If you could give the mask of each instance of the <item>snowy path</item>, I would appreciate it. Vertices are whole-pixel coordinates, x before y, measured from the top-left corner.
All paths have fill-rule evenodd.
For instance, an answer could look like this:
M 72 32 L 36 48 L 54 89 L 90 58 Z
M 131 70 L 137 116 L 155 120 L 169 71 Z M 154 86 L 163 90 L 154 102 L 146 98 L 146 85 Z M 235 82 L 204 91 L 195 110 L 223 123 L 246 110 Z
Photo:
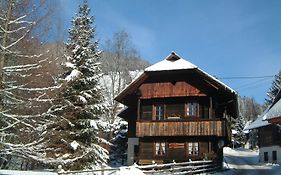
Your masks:
M 281 167 L 279 166 L 271 166 L 264 164 L 258 162 L 258 152 L 253 151 L 245 149 L 236 149 L 234 150 L 230 148 L 225 148 L 224 150 L 224 154 L 226 165 L 227 170 L 221 173 L 216 173 L 216 175 L 223 175 L 221 174 L 230 175 L 266 175 L 264 174 L 271 175 L 280 175 L 281 173 Z

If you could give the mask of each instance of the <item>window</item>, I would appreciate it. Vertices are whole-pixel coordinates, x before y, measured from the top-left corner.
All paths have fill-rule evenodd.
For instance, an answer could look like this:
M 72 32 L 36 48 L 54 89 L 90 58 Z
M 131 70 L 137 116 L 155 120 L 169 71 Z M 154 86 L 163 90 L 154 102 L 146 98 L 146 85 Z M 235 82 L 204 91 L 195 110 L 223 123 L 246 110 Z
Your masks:
M 264 162 L 268 162 L 268 152 L 264 152 Z
M 151 120 L 152 118 L 152 105 L 144 105 L 143 107 L 142 105 L 141 112 L 141 119 L 146 120 Z
M 166 117 L 169 119 L 173 119 L 180 118 L 184 116 L 184 104 L 170 104 L 166 105 Z
M 156 142 L 155 145 L 155 155 L 160 156 L 166 155 L 165 154 L 166 151 L 165 146 L 165 142 Z
M 188 103 L 187 104 L 187 116 L 197 116 L 197 110 L 198 104 L 194 102 L 190 102 Z
M 187 146 L 188 146 L 188 155 L 191 156 L 198 156 L 199 154 L 199 143 L 197 142 L 189 142 Z
M 209 108 L 206 106 L 202 104 L 202 106 L 200 103 L 199 108 L 199 114 L 200 118 L 209 118 Z
M 272 160 L 275 164 L 277 160 L 277 151 L 272 151 Z
M 156 110 L 156 114 L 155 117 L 156 115 L 156 120 L 164 120 L 164 105 L 156 105 L 155 108 L 156 108 L 155 112 Z

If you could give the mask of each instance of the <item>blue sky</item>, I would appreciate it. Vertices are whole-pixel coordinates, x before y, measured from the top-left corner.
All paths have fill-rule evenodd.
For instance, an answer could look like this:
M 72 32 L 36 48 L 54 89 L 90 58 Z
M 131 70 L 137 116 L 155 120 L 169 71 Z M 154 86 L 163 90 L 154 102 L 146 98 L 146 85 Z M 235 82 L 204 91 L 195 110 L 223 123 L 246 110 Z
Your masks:
M 88 0 L 93 14 L 96 18 L 97 35 L 101 42 L 112 37 L 113 33 L 124 30 L 130 34 L 133 43 L 140 53 L 141 57 L 153 64 L 161 60 L 173 51 L 207 72 L 218 77 L 234 77 L 257 76 L 272 75 L 276 74 L 281 68 L 281 0 L 153 0 Z M 267 91 L 271 85 L 273 78 L 265 78 L 261 79 L 223 79 L 224 82 L 244 96 L 254 97 L 259 103 L 263 103 Z M 77 11 L 78 5 L 81 1 L 67 0 L 60 0 L 62 18 L 65 23 L 65 32 L 70 25 L 71 19 Z

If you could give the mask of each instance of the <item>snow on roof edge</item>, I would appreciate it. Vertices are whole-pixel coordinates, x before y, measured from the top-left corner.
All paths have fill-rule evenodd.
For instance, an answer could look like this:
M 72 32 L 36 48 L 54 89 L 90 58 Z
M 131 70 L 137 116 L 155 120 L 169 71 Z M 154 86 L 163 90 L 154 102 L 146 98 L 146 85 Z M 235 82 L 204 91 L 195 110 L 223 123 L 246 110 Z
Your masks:
M 207 76 L 220 84 L 233 93 L 238 94 L 235 90 L 231 88 L 227 85 L 213 76 L 199 68 L 199 67 L 188 61 L 179 56 L 174 52 L 172 52 L 172 53 L 165 58 L 165 59 L 150 66 L 145 69 L 145 72 L 151 72 L 162 71 L 181 70 L 196 69 L 198 70 Z M 178 57 L 179 59 L 175 61 L 169 61 L 168 59 L 173 56 Z
M 220 84 L 225 87 L 225 88 L 230 90 L 231 92 L 236 94 L 237 95 L 238 94 L 235 90 L 231 88 L 227 85 L 215 77 L 206 72 L 199 68 L 197 69 L 206 75 Z
M 276 118 L 279 118 L 281 115 L 281 99 L 280 99 L 275 103 L 273 103 L 275 104 L 269 107 L 269 108 L 263 117 L 264 120 L 268 120 Z
M 179 56 L 174 52 L 172 52 L 172 53 L 165 58 L 165 59 L 150 66 L 145 69 L 146 72 L 162 71 L 171 70 L 178 70 L 193 69 L 197 68 L 197 66 L 186 60 Z M 178 59 L 173 60 L 169 59 L 172 57 L 176 57 Z
M 259 116 L 258 116 L 256 120 L 255 120 L 246 127 L 245 126 L 244 130 L 248 130 L 255 129 L 265 126 L 270 125 L 270 124 L 266 119 L 265 121 L 264 117 L 266 114 L 269 108 L 268 108 Z

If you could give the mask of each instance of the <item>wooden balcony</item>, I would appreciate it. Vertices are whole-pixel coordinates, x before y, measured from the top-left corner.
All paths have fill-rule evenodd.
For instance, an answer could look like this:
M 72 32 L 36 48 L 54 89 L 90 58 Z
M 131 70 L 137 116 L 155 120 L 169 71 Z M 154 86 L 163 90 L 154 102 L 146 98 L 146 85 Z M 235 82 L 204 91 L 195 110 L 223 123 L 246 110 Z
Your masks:
M 226 137 L 230 140 L 229 135 L 230 132 L 227 126 L 227 124 L 226 120 L 202 120 L 198 121 L 137 121 L 136 124 L 136 136 L 138 137 L 151 136 L 211 136 Z

